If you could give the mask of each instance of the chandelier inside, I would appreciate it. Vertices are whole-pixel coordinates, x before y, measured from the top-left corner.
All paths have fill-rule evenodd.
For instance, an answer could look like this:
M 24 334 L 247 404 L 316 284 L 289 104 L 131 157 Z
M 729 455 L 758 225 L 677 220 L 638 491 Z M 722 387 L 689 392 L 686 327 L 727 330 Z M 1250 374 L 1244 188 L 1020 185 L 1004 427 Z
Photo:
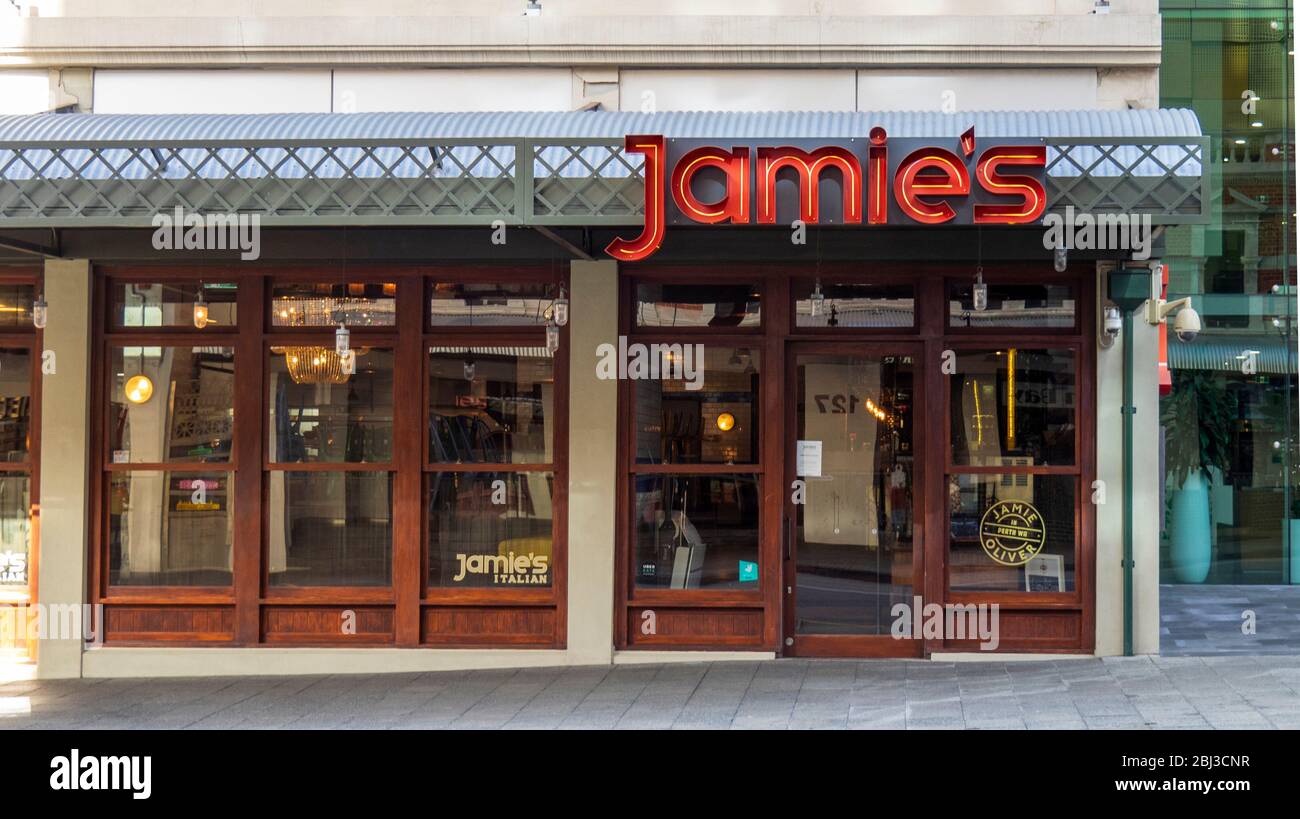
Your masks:
M 342 384 L 347 382 L 355 368 L 355 361 L 351 368 L 344 365 L 344 357 L 332 349 L 318 346 L 307 346 L 303 347 L 281 347 L 273 348 L 272 352 L 285 355 L 286 366 L 291 378 L 295 384 Z M 353 351 L 353 356 L 360 355 L 358 351 Z

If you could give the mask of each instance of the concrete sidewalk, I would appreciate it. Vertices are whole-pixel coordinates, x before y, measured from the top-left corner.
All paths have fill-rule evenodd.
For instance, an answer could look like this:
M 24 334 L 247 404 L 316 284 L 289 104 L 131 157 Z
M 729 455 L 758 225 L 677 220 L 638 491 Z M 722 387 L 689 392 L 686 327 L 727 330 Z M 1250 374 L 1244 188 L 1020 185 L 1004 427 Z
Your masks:
M 0 685 L 0 729 L 289 728 L 623 729 L 709 728 L 833 729 L 854 728 L 1086 729 L 1103 728 L 1300 728 L 1300 655 L 1246 657 L 1089 659 L 1036 662 L 980 662 L 789 660 L 758 662 L 352 676 L 50 681 L 15 681 Z

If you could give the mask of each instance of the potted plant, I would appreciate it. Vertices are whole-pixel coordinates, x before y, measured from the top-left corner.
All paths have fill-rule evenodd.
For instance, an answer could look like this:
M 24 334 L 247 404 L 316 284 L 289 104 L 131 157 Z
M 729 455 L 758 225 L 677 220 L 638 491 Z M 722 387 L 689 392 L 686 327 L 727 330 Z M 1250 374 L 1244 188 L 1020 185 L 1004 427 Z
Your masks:
M 1169 534 L 1170 561 L 1176 580 L 1181 583 L 1203 583 L 1208 576 L 1211 563 L 1212 541 L 1210 505 L 1210 488 L 1215 470 L 1226 474 L 1231 463 L 1233 429 L 1237 419 L 1237 396 L 1215 372 L 1176 369 L 1172 375 L 1172 391 L 1163 403 L 1161 421 L 1166 431 L 1166 469 L 1177 489 L 1172 494 Z

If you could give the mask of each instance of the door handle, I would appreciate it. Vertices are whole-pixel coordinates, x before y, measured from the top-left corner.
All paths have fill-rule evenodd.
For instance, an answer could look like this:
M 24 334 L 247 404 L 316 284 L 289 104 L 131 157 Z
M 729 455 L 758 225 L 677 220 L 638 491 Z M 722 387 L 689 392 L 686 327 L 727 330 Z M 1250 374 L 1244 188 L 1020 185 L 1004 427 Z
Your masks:
M 790 560 L 792 556 L 793 526 L 793 519 L 788 517 L 783 520 L 783 531 L 782 536 L 785 555 L 785 560 Z

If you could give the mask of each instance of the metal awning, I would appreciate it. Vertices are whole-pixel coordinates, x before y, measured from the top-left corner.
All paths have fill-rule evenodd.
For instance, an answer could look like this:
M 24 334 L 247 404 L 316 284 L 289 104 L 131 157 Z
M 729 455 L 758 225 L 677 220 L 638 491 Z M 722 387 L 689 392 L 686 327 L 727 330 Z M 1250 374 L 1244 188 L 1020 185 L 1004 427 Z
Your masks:
M 1201 223 L 1209 219 L 1209 185 L 1203 170 L 1209 147 L 1191 110 L 1158 110 L 934 113 L 928 112 L 538 112 L 229 115 L 126 115 L 52 114 L 0 117 L 0 227 L 148 226 L 154 215 L 180 207 L 188 211 L 258 213 L 265 225 L 398 224 L 441 225 L 630 225 L 642 222 L 641 156 L 624 154 L 621 140 L 628 133 L 654 133 L 681 138 L 776 140 L 861 137 L 878 124 L 892 136 L 954 139 L 972 124 L 981 138 L 1045 138 L 1049 197 L 1054 209 L 1074 206 L 1079 212 L 1149 214 L 1153 224 Z
M 1195 369 L 1242 374 L 1244 361 L 1249 357 L 1254 357 L 1256 373 L 1279 375 L 1297 372 L 1297 352 L 1293 341 L 1288 342 L 1276 333 L 1203 333 L 1191 342 L 1183 343 L 1170 338 L 1168 345 L 1168 362 L 1171 369 Z

